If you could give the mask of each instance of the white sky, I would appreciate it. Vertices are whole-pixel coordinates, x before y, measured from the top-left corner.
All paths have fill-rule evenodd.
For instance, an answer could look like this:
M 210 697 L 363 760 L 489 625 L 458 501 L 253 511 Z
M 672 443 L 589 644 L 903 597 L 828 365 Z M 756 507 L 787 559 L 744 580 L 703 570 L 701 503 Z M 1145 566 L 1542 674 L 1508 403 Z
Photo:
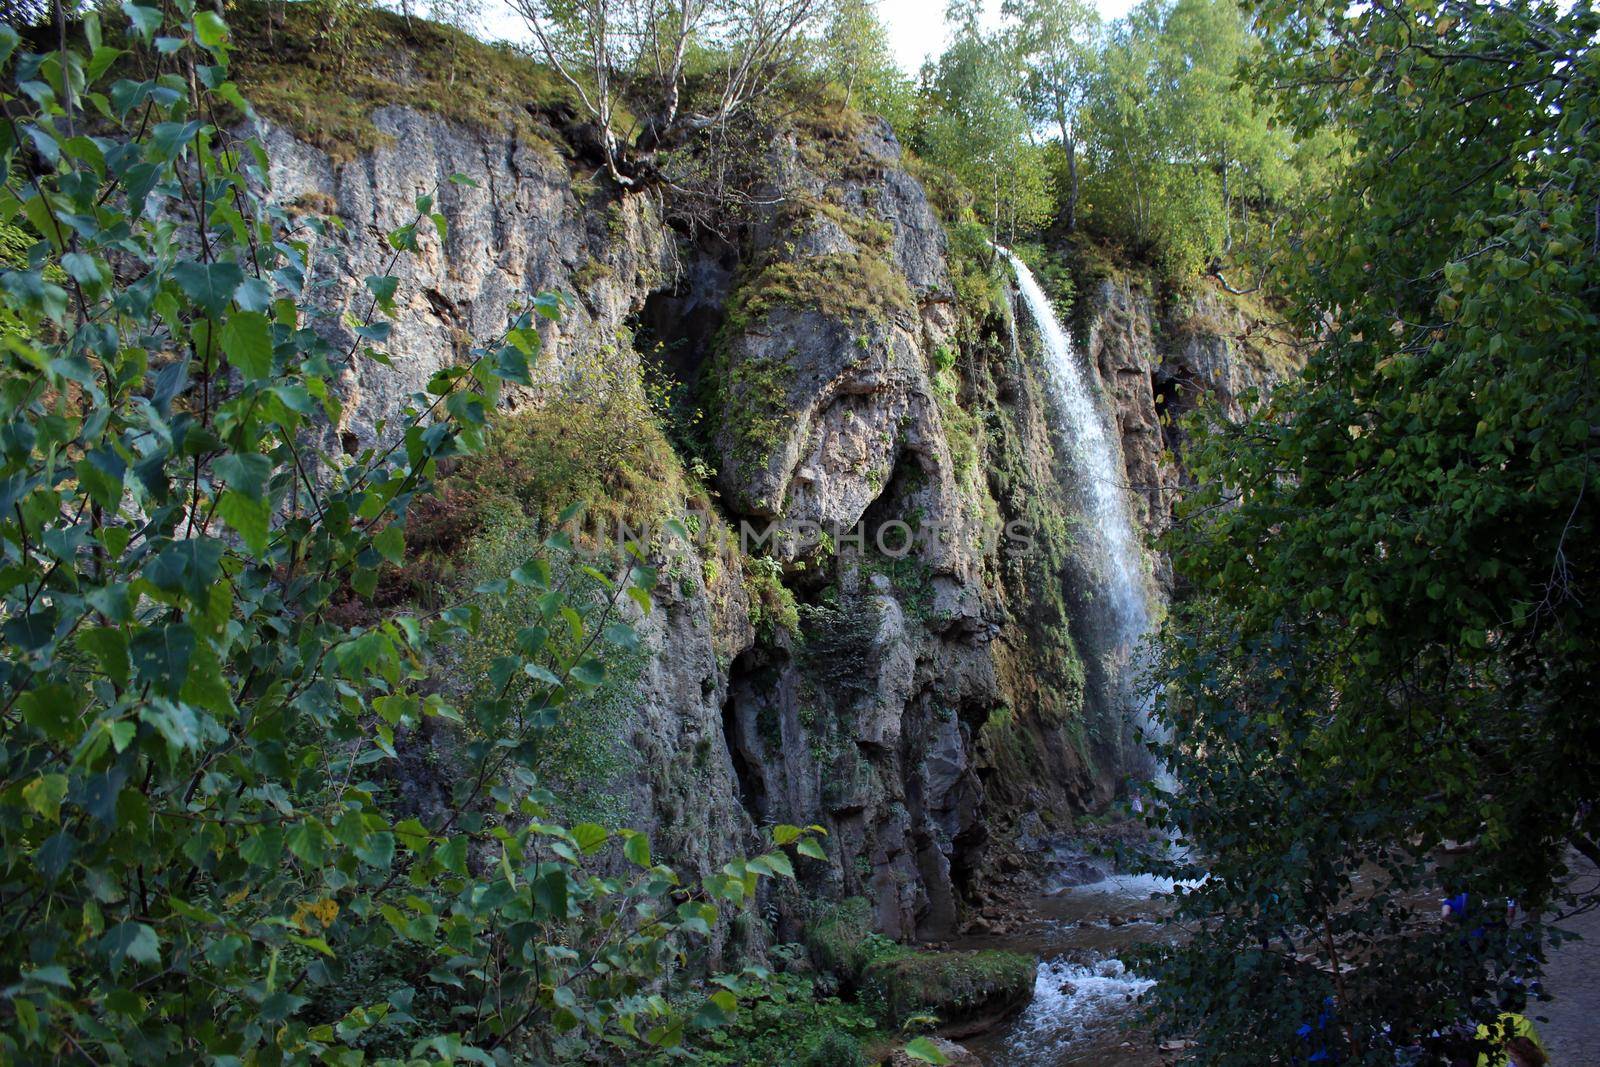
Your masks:
M 944 22 L 944 0 L 878 0 L 879 14 L 887 29 L 899 64 L 909 74 L 915 76 L 926 58 L 935 57 L 943 50 L 948 36 Z M 503 0 L 484 0 L 484 35 L 491 39 L 527 40 L 529 35 L 521 20 Z M 1094 0 L 1103 19 L 1109 20 L 1123 16 L 1133 5 L 1134 0 Z M 998 23 L 1000 0 L 985 0 L 990 21 Z M 417 7 L 426 10 L 425 1 Z
M 879 16 L 888 30 L 898 63 L 909 74 L 916 75 L 925 59 L 939 56 L 949 39 L 944 20 L 944 0 L 877 0 Z M 1134 5 L 1135 0 L 1094 0 L 1102 19 L 1109 22 L 1126 14 Z M 986 20 L 991 26 L 999 24 L 1001 0 L 985 0 Z

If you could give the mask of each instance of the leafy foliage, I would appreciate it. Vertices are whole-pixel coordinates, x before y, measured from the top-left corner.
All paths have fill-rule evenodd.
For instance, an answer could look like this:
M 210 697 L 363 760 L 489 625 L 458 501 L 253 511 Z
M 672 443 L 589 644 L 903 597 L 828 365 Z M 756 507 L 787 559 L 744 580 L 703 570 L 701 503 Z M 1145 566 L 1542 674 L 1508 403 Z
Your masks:
M 1042 147 L 1032 144 L 1030 115 L 1024 104 L 1024 69 L 1006 42 L 981 28 L 975 9 L 957 18 L 952 43 L 936 64 L 924 70 L 923 114 L 911 143 L 922 157 L 956 175 L 975 196 L 980 216 L 997 236 L 1003 227 L 1009 241 L 1018 229 L 1029 232 L 1043 225 L 1053 212 L 1050 169 L 1045 165 Z
M 1169 819 L 1196 852 L 1172 872 L 1211 877 L 1178 897 L 1177 916 L 1195 936 L 1162 954 L 1155 996 L 1171 1028 L 1198 1037 L 1195 1060 L 1229 1065 L 1311 1054 L 1301 1026 L 1339 1063 L 1394 1063 L 1397 1047 L 1421 1041 L 1432 1058 L 1464 1053 L 1450 1036 L 1522 1001 L 1539 970 L 1544 942 L 1558 936 L 1569 847 L 1597 856 L 1596 600 L 1584 589 L 1595 573 L 1600 259 L 1595 232 L 1599 20 L 1590 8 L 1518 2 L 1488 5 L 1265 3 L 1258 14 L 1274 43 L 1258 74 L 1265 83 L 1298 86 L 1285 105 L 1306 134 L 1333 121 L 1352 139 L 1353 161 L 1290 275 L 1299 332 L 1320 341 L 1301 381 L 1278 389 L 1244 425 L 1211 424 L 1189 457 L 1198 485 L 1171 540 L 1178 568 L 1196 592 L 1168 627 L 1162 708 L 1180 791 L 1167 797 Z M 1465 893 L 1466 920 L 1439 921 L 1439 900 Z M 1471 845 L 1461 856 L 1440 853 L 1446 841 Z
M 1289 127 L 1271 121 L 1271 108 L 1235 81 L 1238 67 L 1259 49 L 1238 6 L 1223 0 L 1149 0 L 1112 27 L 1083 94 L 1082 121 L 1087 128 L 1086 213 L 1099 231 L 1120 239 L 1136 250 L 1151 250 L 1174 278 L 1196 274 L 1271 228 L 1320 187 L 1314 152 L 1296 142 Z M 1268 252 L 1258 247 L 1257 260 Z
M 809 830 L 774 828 L 775 851 L 727 866 L 695 887 L 655 862 L 641 833 L 557 822 L 536 771 L 541 742 L 571 704 L 605 684 L 608 651 L 637 641 L 631 622 L 649 609 L 654 570 L 639 556 L 609 574 L 579 564 L 560 535 L 529 545 L 517 567 L 462 598 L 413 615 L 349 609 L 375 595 L 381 569 L 405 561 L 407 518 L 445 462 L 482 449 L 501 389 L 529 382 L 540 319 L 559 316 L 560 300 L 542 295 L 460 363 L 439 372 L 379 430 L 381 443 L 351 458 L 321 446 L 342 411 L 335 380 L 355 362 L 382 362 L 398 281 L 390 272 L 369 277 L 359 307 L 320 308 L 307 287 L 307 249 L 323 224 L 272 205 L 264 150 L 226 132 L 219 110 L 252 111 L 229 76 L 230 30 L 218 16 L 183 2 L 165 12 L 129 3 L 128 38 L 146 80 L 112 77 L 121 57 L 91 10 L 62 49 L 37 55 L 0 27 L 0 57 L 11 77 L 0 143 L 8 172 L 0 220 L 35 239 L 0 275 L 5 313 L 18 324 L 0 356 L 0 629 L 0 1054 L 9 1059 L 300 1061 L 553 1059 L 603 1046 L 669 1048 L 733 1013 L 743 980 L 723 978 L 709 996 L 669 989 L 715 929 L 719 905 L 744 906 L 765 876 L 793 876 L 785 846 L 818 852 Z M 524 604 L 525 623 L 488 670 L 495 682 L 458 707 L 435 684 L 439 650 L 473 634 L 489 609 Z M 410 809 L 394 785 L 398 763 L 438 736 L 451 740 L 450 806 L 442 815 Z M 418 252 L 446 223 L 425 194 L 414 221 L 388 235 L 394 258 Z

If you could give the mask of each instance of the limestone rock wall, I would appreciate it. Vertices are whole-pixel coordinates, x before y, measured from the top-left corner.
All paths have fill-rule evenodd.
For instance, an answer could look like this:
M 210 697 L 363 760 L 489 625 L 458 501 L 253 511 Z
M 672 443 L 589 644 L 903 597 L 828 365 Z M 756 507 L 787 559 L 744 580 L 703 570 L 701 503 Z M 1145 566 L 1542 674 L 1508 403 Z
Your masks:
M 801 888 L 767 902 L 781 937 L 793 937 L 812 897 L 868 896 L 880 931 L 899 937 L 945 937 L 987 902 L 984 874 L 1007 849 L 1018 820 L 1061 819 L 1110 798 L 1117 780 L 1114 742 L 1085 710 L 1085 667 L 1076 650 L 1094 601 L 1074 565 L 1075 538 L 1044 368 L 1004 317 L 962 322 L 956 312 L 944 230 L 888 127 L 872 122 L 831 132 L 821 146 L 796 131 L 775 139 L 765 164 L 770 210 L 754 213 L 731 242 L 674 230 L 659 194 L 597 190 L 585 169 L 549 144 L 454 126 L 432 115 L 391 107 L 373 117 L 393 143 L 341 167 L 282 127 L 266 129 L 276 195 L 345 220 L 313 248 L 312 275 L 332 306 L 360 293 L 367 274 L 399 273 L 402 303 L 392 341 L 393 367 L 359 361 L 342 382 L 346 404 L 336 443 L 352 451 L 380 437 L 380 423 L 473 339 L 497 335 L 513 306 L 549 289 L 573 295 L 572 311 L 547 325 L 540 375 L 557 378 L 599 346 L 634 360 L 637 337 L 669 342 L 668 370 L 707 399 L 718 528 L 787 531 L 742 552 L 691 546 L 664 548 L 658 610 L 639 620 L 647 651 L 621 737 L 631 756 L 624 803 L 632 824 L 653 834 L 658 855 L 700 874 L 757 845 L 756 827 L 780 822 L 827 827 L 829 861 L 801 861 Z M 1249 382 L 1221 333 L 1161 331 L 1161 313 L 1137 289 L 1109 281 L 1090 293 L 1081 321 L 1104 385 L 1115 397 L 1127 464 L 1153 524 L 1164 514 L 1161 403 L 1183 403 L 1171 383 L 1192 380 L 1235 392 Z M 450 223 L 443 245 L 391 264 L 384 234 L 412 220 L 427 194 Z M 793 601 L 794 626 L 775 625 L 752 577 L 763 567 Z

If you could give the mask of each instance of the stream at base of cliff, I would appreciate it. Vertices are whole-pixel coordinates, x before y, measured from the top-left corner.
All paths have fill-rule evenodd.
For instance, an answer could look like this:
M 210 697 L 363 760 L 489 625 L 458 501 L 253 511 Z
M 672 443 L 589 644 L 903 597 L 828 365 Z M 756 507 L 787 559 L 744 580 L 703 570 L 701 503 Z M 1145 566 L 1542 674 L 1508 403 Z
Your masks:
M 1085 883 L 1048 890 L 1027 903 L 1027 917 L 1000 935 L 967 935 L 955 947 L 1011 949 L 1039 957 L 1034 999 L 1023 1012 L 997 1029 L 961 1042 L 990 1067 L 1096 1067 L 1116 1062 L 1121 1067 L 1156 1067 L 1168 1061 L 1139 1022 L 1142 995 L 1154 984 L 1128 964 L 1136 949 L 1170 935 L 1160 923 L 1162 904 L 1150 898 L 1171 886 L 1147 875 L 1111 874 Z

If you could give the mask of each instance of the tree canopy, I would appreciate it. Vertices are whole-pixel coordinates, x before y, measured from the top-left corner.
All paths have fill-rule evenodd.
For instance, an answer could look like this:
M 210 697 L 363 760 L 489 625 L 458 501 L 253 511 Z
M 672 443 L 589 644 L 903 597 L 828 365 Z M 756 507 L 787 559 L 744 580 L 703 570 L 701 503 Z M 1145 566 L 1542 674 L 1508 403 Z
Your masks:
M 1165 750 L 1179 781 L 1169 816 L 1193 852 L 1181 871 L 1210 877 L 1179 896 L 1178 915 L 1195 937 L 1162 955 L 1156 997 L 1172 1028 L 1199 1037 L 1197 1060 L 1237 1065 L 1322 1050 L 1337 1062 L 1386 1064 L 1413 1042 L 1447 1056 L 1452 1028 L 1525 1003 L 1564 911 L 1568 849 L 1599 856 L 1600 721 L 1596 720 L 1596 494 L 1600 487 L 1600 270 L 1597 16 L 1585 5 L 1444 3 L 1415 4 L 1263 3 L 1255 13 L 1269 43 L 1255 76 L 1280 90 L 1283 116 L 1307 136 L 1332 124 L 1350 141 L 1351 160 L 1295 254 L 1284 285 L 1310 358 L 1303 377 L 1276 389 L 1243 424 L 1209 423 L 1189 459 L 1199 488 L 1184 504 L 1168 546 L 1190 592 L 1167 627 L 1162 718 L 1174 737 Z M 1439 901 L 1466 894 L 1466 921 L 1439 921 Z

